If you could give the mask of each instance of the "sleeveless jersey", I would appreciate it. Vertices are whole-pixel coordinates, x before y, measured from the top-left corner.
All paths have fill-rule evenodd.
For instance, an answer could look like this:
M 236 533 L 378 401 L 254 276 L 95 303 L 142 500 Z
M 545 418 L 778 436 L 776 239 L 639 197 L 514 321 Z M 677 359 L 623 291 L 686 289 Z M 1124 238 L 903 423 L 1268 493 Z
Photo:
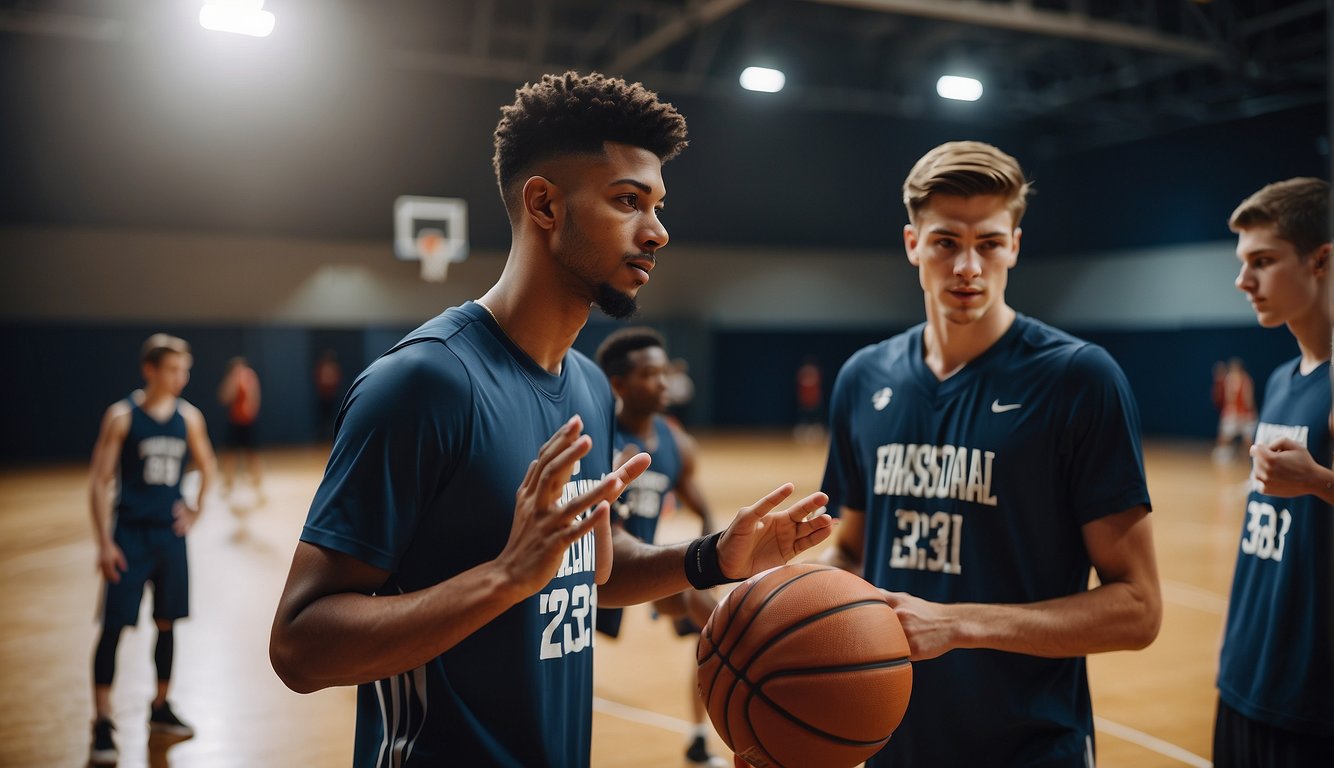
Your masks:
M 125 399 L 130 406 L 131 425 L 121 448 L 119 471 L 119 492 L 116 507 L 116 524 L 170 526 L 174 522 L 173 505 L 182 498 L 180 487 L 183 470 L 189 459 L 186 424 L 178 405 L 167 422 L 158 422 L 130 398 Z
M 1248 718 L 1287 730 L 1334 738 L 1334 615 L 1334 567 L 1329 559 L 1334 538 L 1334 509 L 1314 495 L 1280 498 L 1253 489 L 1248 496 L 1221 654 L 1218 685 L 1222 701 Z M 1299 374 L 1299 358 L 1279 367 L 1268 380 L 1255 443 L 1267 445 L 1284 436 L 1304 445 L 1318 464 L 1329 468 L 1332 448 L 1329 431 L 1331 399 L 1328 361 L 1307 375 Z
M 591 487 L 611 470 L 614 405 L 608 381 L 591 361 L 574 350 L 566 355 L 559 376 L 544 370 L 508 338 L 483 307 L 471 302 L 448 310 L 411 333 L 358 377 L 345 399 L 325 476 L 314 498 L 302 536 L 305 541 L 352 556 L 390 573 L 380 595 L 422 590 L 498 556 L 509 539 L 516 491 L 543 443 L 573 415 L 580 414 L 593 448 L 578 464 L 562 495 L 567 499 Z M 588 765 L 591 733 L 593 617 L 596 605 L 594 546 L 592 532 L 570 547 L 558 572 L 547 585 L 424 666 L 358 689 L 355 767 L 465 765 L 535 768 Z
M 657 446 L 650 454 L 652 462 L 649 468 L 624 491 L 623 523 L 624 529 L 642 541 L 652 543 L 655 537 L 664 498 L 675 487 L 681 471 L 681 458 L 674 434 L 665 419 L 655 415 L 653 425 L 657 440 Z M 639 445 L 643 451 L 642 438 L 623 430 L 618 421 L 615 437 L 615 448 L 618 452 L 627 444 Z
M 1029 603 L 1087 590 L 1091 564 L 1081 538 L 1081 525 L 1149 502 L 1142 464 L 1137 408 L 1123 373 L 1104 350 L 1021 314 L 1000 340 L 946 381 L 939 381 L 923 361 L 923 325 L 856 353 L 841 369 L 832 395 L 831 444 L 823 487 L 835 512 L 844 507 L 865 513 L 864 577 L 875 585 L 937 602 Z M 991 650 L 956 650 L 914 665 L 913 703 L 889 744 L 868 766 L 1023 766 L 1081 762 L 1093 750 L 1091 708 L 1084 658 L 1048 659 Z

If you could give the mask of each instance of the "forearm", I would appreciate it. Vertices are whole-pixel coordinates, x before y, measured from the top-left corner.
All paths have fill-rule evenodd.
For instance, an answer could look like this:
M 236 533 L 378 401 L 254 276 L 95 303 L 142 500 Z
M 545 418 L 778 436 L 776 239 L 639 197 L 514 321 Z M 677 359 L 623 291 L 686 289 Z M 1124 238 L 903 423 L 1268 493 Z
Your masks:
M 1316 496 L 1327 504 L 1334 505 L 1334 470 L 1318 465 L 1309 481 L 1309 493 Z
M 1138 649 L 1147 646 L 1156 636 L 1160 618 L 1157 595 L 1149 593 L 1146 587 L 1127 582 L 1113 582 L 1073 595 L 1029 604 L 1013 605 L 964 603 L 945 606 L 952 618 L 955 640 L 952 645 L 958 648 L 987 648 L 1049 658 L 1073 657 L 1109 651 Z
M 332 686 L 353 685 L 384 679 L 421 666 L 448 650 L 523 599 L 498 566 L 489 561 L 428 589 L 401 595 L 370 596 L 351 591 L 322 597 L 286 618 L 281 609 L 274 626 L 270 649 L 271 661 L 280 678 L 293 690 L 306 693 Z
M 686 577 L 684 560 L 688 542 L 669 546 L 660 546 L 645 544 L 616 526 L 613 530 L 614 558 L 612 572 L 608 582 L 598 588 L 598 604 L 603 607 L 619 607 L 646 602 L 693 588 Z
M 110 481 L 100 482 L 95 480 L 90 487 L 90 505 L 92 522 L 98 547 L 110 545 L 113 541 L 112 522 L 112 490 Z

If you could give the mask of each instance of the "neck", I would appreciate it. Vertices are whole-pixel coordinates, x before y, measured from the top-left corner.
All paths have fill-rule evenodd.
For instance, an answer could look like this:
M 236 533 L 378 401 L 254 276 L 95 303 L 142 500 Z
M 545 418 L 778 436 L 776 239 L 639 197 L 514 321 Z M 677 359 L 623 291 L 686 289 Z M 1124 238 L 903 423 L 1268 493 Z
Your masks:
M 944 311 L 933 306 L 928 298 L 927 307 L 927 324 L 923 337 L 923 351 L 926 364 L 940 381 L 949 378 L 996 343 L 1012 325 L 1016 316 L 1015 310 L 1002 303 L 994 307 L 982 318 L 972 323 L 962 324 L 949 321 Z
M 510 254 L 501 277 L 479 300 L 491 311 L 507 336 L 540 366 L 553 374 L 559 373 L 563 360 L 588 318 L 591 306 L 587 298 L 581 298 L 564 289 L 558 278 L 546 279 L 524 265 L 537 260 L 521 258 L 517 244 Z
M 149 386 L 145 386 L 142 390 L 143 396 L 141 407 L 147 408 L 162 405 L 176 401 L 176 396 L 168 390 Z
M 1300 369 L 1306 374 L 1322 363 L 1330 359 L 1332 334 L 1330 324 L 1330 313 L 1323 290 L 1320 291 L 1311 311 L 1302 316 L 1288 321 L 1288 328 L 1296 339 L 1301 352 Z
M 630 412 L 622 407 L 617 415 L 617 419 L 622 428 L 626 431 L 641 437 L 645 437 L 653 434 L 653 422 L 654 412 Z

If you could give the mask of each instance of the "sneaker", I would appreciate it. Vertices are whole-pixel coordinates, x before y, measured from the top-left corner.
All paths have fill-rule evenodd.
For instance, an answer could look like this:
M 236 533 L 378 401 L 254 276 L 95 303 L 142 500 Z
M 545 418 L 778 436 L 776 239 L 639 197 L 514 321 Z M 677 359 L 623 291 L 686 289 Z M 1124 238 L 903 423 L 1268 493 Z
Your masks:
M 705 738 L 702 736 L 696 736 L 691 742 L 686 752 L 686 759 L 688 764 L 695 765 L 710 765 L 712 756 L 708 752 Z
M 109 718 L 99 718 L 93 723 L 90 757 L 90 763 L 94 765 L 115 765 L 118 759 L 118 751 L 112 735 L 114 724 Z
M 193 728 L 181 721 L 171 709 L 169 703 L 165 703 L 160 707 L 152 707 L 149 723 L 151 732 L 173 735 L 188 738 L 194 735 Z

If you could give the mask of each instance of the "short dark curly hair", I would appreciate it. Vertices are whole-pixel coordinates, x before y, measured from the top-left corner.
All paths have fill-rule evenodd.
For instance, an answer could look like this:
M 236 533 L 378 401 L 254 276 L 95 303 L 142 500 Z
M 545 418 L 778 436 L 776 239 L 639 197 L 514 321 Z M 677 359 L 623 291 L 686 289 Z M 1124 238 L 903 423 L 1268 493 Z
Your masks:
M 656 329 L 644 326 L 633 326 L 616 330 L 603 341 L 596 352 L 596 360 L 606 376 L 623 376 L 631 370 L 629 356 L 632 352 L 651 347 L 667 348 L 664 338 Z
M 676 156 L 688 144 L 685 118 L 669 103 L 660 101 L 656 93 L 638 83 L 628 84 L 624 79 L 608 77 L 596 72 L 584 75 L 569 71 L 561 75 L 545 74 L 540 81 L 517 89 L 515 103 L 501 108 L 502 116 L 495 130 L 493 164 L 502 198 L 509 210 L 518 192 L 512 185 L 521 173 L 543 159 L 562 154 L 601 154 L 606 140 L 648 149 L 664 162 Z

